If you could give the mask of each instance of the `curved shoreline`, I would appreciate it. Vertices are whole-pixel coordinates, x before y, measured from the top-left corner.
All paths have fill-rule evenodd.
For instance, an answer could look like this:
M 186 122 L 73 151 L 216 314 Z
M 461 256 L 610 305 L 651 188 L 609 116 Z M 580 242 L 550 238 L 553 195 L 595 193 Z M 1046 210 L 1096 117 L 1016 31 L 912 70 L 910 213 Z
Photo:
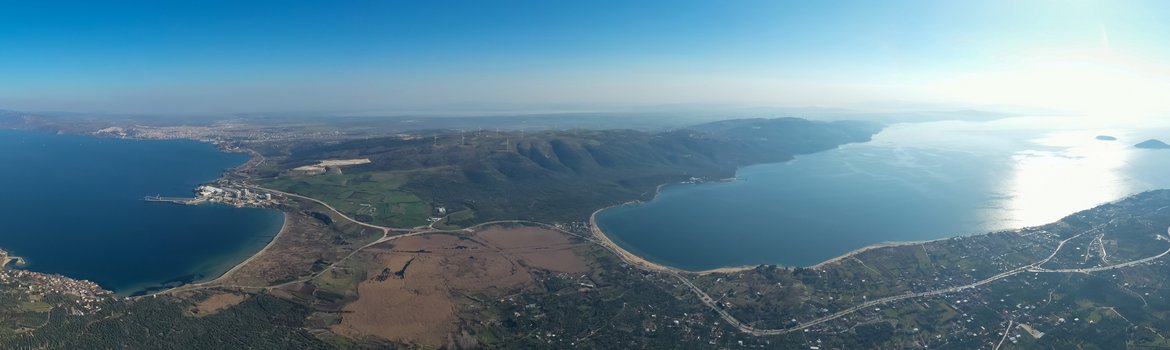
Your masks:
M 212 283 L 216 283 L 223 279 L 230 277 L 241 268 L 249 263 L 253 260 L 267 251 L 277 242 L 279 238 L 283 236 L 290 227 L 290 218 L 288 212 L 281 211 L 283 221 L 281 228 L 262 249 L 252 254 L 244 260 L 236 264 L 231 268 L 213 279 L 208 280 L 196 283 L 188 284 L 189 285 Z
M 632 201 L 623 204 L 611 206 L 599 209 L 595 211 L 591 214 L 589 222 L 591 231 L 599 243 L 609 248 L 624 261 L 642 268 L 651 270 L 667 272 L 695 274 L 701 275 L 715 273 L 730 273 L 754 269 L 762 265 L 752 265 L 721 267 L 712 269 L 696 271 L 692 271 L 653 262 L 635 254 L 625 249 L 611 240 L 597 224 L 596 219 L 597 214 L 604 210 L 627 204 L 637 203 L 641 201 Z
M 590 229 L 600 242 L 609 247 L 623 259 L 631 263 L 663 272 L 685 273 L 703 275 L 717 273 L 735 273 L 763 266 L 775 266 L 781 268 L 792 269 L 797 267 L 778 265 L 772 265 L 772 263 L 759 263 L 759 265 L 727 266 L 701 270 L 689 270 L 666 265 L 648 260 L 621 247 L 608 236 L 597 224 L 597 214 L 611 208 L 628 205 L 646 203 L 641 200 L 631 200 L 623 204 L 607 206 L 590 214 Z M 954 235 L 935 239 L 911 241 L 894 241 L 877 243 L 856 249 L 804 268 L 821 269 L 860 254 L 882 248 L 925 245 L 925 243 L 953 239 L 964 235 Z M 1109 201 L 1103 204 L 1114 204 L 1135 196 L 1131 194 L 1116 200 Z M 658 186 L 660 192 L 666 184 Z M 658 198 L 658 193 L 654 193 L 654 198 Z M 721 180 L 734 180 L 735 178 Z
M 657 199 L 665 187 L 671 185 L 684 184 L 684 181 L 674 183 L 666 183 L 656 186 L 653 196 L 648 200 L 632 200 L 621 204 L 613 205 L 598 209 L 591 214 L 589 220 L 590 229 L 597 240 L 628 263 L 640 266 L 647 269 L 666 272 L 696 274 L 701 275 L 716 273 L 731 273 L 750 270 L 767 264 L 735 266 L 724 266 L 705 270 L 693 271 L 653 262 L 629 251 L 617 244 L 597 225 L 596 218 L 599 213 L 605 210 L 628 205 L 647 203 Z M 738 178 L 734 176 L 732 177 L 715 180 L 708 182 L 735 182 Z
M 665 186 L 682 183 L 670 183 L 657 186 L 653 197 L 649 201 L 639 200 L 632 200 L 621 204 L 613 205 L 596 210 L 590 216 L 589 222 L 591 231 L 600 243 L 608 247 L 626 262 L 649 269 L 659 271 L 702 275 L 714 273 L 732 273 L 750 270 L 763 266 L 774 266 L 787 269 L 793 269 L 798 267 L 770 264 L 764 264 L 733 266 L 725 266 L 696 271 L 688 270 L 651 261 L 622 247 L 612 240 L 597 224 L 596 217 L 602 211 L 622 206 L 647 203 L 656 199 Z M 942 237 L 936 239 L 926 240 L 886 242 L 864 246 L 803 268 L 820 269 L 872 250 L 883 248 L 917 245 L 954 238 L 952 237 Z M 711 182 L 728 182 L 735 181 L 737 177 L 732 177 Z
M 2 259 L 0 259 L 0 268 L 6 268 L 11 265 L 14 266 L 22 266 L 27 264 L 23 257 L 6 255 L 2 255 Z
M 249 255 L 244 259 L 216 277 L 208 279 L 194 280 L 176 285 L 170 288 L 165 287 L 160 290 L 166 291 L 218 283 L 227 278 L 268 250 L 283 236 L 290 226 L 290 219 L 287 212 L 280 210 L 282 217 L 281 228 L 261 249 Z M 249 155 L 248 160 L 237 166 L 224 170 L 219 177 L 207 183 L 228 179 L 231 175 L 239 175 L 265 162 L 266 158 L 259 153 L 249 148 L 238 147 L 234 150 L 226 148 L 226 144 L 201 140 L 182 139 L 213 145 L 219 151 L 223 153 L 244 153 Z M 140 292 L 146 292 L 142 296 L 155 295 L 147 289 Z M 126 138 L 136 140 L 159 140 L 156 139 Z

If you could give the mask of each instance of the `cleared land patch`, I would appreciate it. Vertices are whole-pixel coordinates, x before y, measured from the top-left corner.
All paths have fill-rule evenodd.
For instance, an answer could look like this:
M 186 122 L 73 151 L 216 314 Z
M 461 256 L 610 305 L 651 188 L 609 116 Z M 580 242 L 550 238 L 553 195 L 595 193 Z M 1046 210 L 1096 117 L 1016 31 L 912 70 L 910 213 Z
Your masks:
M 203 316 L 208 315 L 238 304 L 242 302 L 246 299 L 246 296 L 242 294 L 228 293 L 219 293 L 211 296 L 206 299 L 195 304 L 195 310 L 198 315 Z
M 481 231 L 477 236 L 481 238 L 487 243 L 500 249 L 512 251 L 521 258 L 521 261 L 531 266 L 557 272 L 575 273 L 587 271 L 587 267 L 571 248 L 580 244 L 572 240 L 569 236 L 557 233 L 546 229 L 535 227 L 527 227 L 509 228 L 493 227 Z
M 332 327 L 333 331 L 354 338 L 371 337 L 435 347 L 450 345 L 451 339 L 460 337 L 459 307 L 465 298 L 496 297 L 524 289 L 532 285 L 534 272 L 538 270 L 553 272 L 583 272 L 589 270 L 583 259 L 574 252 L 582 244 L 559 232 L 534 227 L 491 227 L 466 235 L 439 233 L 404 238 L 369 248 L 360 254 L 371 256 L 374 264 L 363 264 L 365 278 L 357 287 L 357 299 L 344 306 L 340 323 Z

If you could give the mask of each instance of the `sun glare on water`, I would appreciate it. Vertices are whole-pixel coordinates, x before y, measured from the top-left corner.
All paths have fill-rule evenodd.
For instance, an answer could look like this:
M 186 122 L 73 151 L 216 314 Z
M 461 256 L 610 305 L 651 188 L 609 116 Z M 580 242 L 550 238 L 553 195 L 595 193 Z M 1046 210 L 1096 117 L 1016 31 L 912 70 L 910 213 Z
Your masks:
M 1038 147 L 1016 153 L 1013 157 L 1013 165 L 1006 206 L 1012 222 L 1021 226 L 1037 225 L 1055 221 L 1071 213 L 1125 196 L 1129 190 L 1123 169 L 1132 156 L 1132 150 L 1123 143 L 1094 140 L 1093 134 L 1083 131 L 1071 132 L 1059 132 L 1034 141 Z

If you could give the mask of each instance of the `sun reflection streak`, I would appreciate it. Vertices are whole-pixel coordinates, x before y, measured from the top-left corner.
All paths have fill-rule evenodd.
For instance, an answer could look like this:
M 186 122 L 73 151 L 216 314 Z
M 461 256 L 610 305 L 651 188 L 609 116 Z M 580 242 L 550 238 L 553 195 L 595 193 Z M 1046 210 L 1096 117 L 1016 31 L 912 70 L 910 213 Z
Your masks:
M 1122 197 L 1127 194 L 1128 188 L 1123 169 L 1132 156 L 1131 151 L 1123 143 L 1095 140 L 1094 135 L 1079 131 L 1055 133 L 1034 141 L 1036 148 L 1017 152 L 1013 156 L 1013 166 L 1007 202 L 1004 207 L 1008 209 L 1008 217 L 1002 218 L 1011 221 L 1011 226 L 1033 226 L 1055 221 L 1071 213 Z

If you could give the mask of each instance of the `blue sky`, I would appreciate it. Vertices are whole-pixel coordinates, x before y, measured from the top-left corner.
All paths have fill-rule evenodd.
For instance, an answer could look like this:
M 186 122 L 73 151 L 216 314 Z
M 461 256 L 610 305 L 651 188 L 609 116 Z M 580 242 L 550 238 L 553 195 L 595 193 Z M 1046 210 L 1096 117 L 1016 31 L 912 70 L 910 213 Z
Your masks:
M 465 1 L 332 1 L 118 2 L 0 1 L 0 108 L 141 113 L 220 113 L 274 111 L 443 111 L 606 110 L 665 105 L 848 107 L 886 101 L 957 106 L 1023 106 L 1081 111 L 1105 110 L 1115 105 L 1142 105 L 1140 112 L 1151 112 L 1166 85 L 1170 55 L 1170 1 L 1062 1 Z M 1065 103 L 1125 89 L 1142 91 L 1141 96 L 1106 96 L 1106 102 Z

